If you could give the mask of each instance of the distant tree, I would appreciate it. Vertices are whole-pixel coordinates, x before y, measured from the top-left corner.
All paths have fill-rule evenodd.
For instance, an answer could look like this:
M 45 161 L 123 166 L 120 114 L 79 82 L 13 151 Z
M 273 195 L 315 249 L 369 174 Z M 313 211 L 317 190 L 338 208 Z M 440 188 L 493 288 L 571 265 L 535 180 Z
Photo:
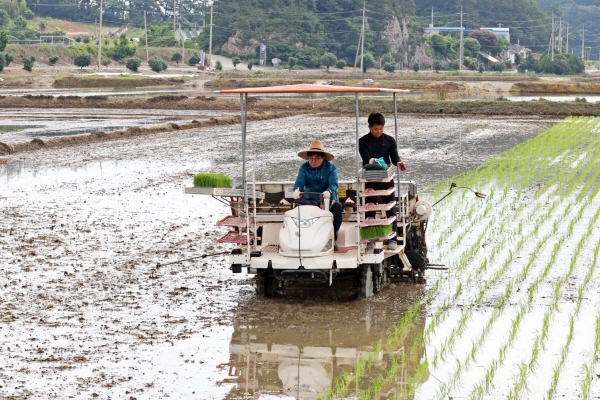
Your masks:
M 337 57 L 332 53 L 324 53 L 320 60 L 320 64 L 325 66 L 327 67 L 327 71 L 329 71 L 329 67 L 336 64 L 337 62 Z
M 22 15 L 26 18 L 24 19 L 31 20 L 35 15 L 35 13 L 29 9 L 25 9 L 25 12 L 24 10 Z
M 200 58 L 195 54 L 193 54 L 188 60 L 188 64 L 191 65 L 196 65 L 200 62 Z
M 346 61 L 342 59 L 339 59 L 336 64 L 336 68 L 340 69 L 344 69 L 346 66 Z
M 4 54 L 5 64 L 7 66 L 11 65 L 10 64 L 14 59 L 13 55 L 9 54 L 10 53 L 6 53 Z
M 0 72 L 2 72 L 5 66 L 5 58 L 4 58 L 2 53 L 0 53 Z
M 46 25 L 44 21 L 40 21 L 39 24 L 39 30 L 44 31 L 45 31 L 46 27 Z
M 86 44 L 90 42 L 90 37 L 86 36 L 85 36 L 83 40 L 84 43 Z
M 51 65 L 55 65 L 59 60 L 61 58 L 57 55 L 52 55 L 54 56 L 49 56 L 48 60 Z
M 415 63 L 413 66 L 413 68 L 414 72 L 418 73 L 420 69 L 420 67 L 418 63 Z
M 3 52 L 8 42 L 8 37 L 5 31 L 1 30 L 3 31 L 0 31 L 0 52 Z M 0 12 L 3 11 L 5 10 L 0 10 Z
M 384 64 L 383 69 L 387 72 L 392 73 L 394 72 L 396 67 L 396 63 L 394 62 L 388 62 Z
M 19 16 L 13 20 L 13 23 L 16 29 L 18 30 L 22 30 L 26 29 L 27 25 L 27 21 L 23 16 Z
M 433 62 L 433 67 L 436 72 L 440 72 L 438 71 L 442 70 L 443 66 L 441 62 L 442 61 L 437 60 Z
M 177 64 L 182 60 L 182 56 L 181 53 L 177 52 L 176 52 L 172 54 L 171 61 L 173 61 L 177 63 Z
M 248 61 L 248 62 L 247 66 L 248 70 L 252 70 L 252 65 L 253 67 L 252 61 Z
M 517 67 L 523 62 L 523 58 L 520 53 L 515 53 L 515 59 L 514 63 Z
M 162 71 L 167 69 L 168 67 L 167 63 L 161 58 L 156 57 L 151 59 L 147 62 L 152 70 L 158 73 Z
M 509 46 L 510 48 L 510 43 L 507 41 L 503 39 L 497 39 L 497 43 L 495 47 L 495 48 L 492 49 L 491 53 L 495 55 L 502 53 L 504 51 L 508 50 Z
M 215 64 L 215 69 L 219 71 L 222 71 L 223 69 L 222 63 L 218 60 L 217 60 Z
M 480 44 L 481 48 L 486 51 L 492 51 L 496 46 L 498 41 L 497 36 L 493 33 L 489 31 L 485 30 L 477 30 L 468 34 L 468 37 L 476 39 Z
M 483 73 L 485 71 L 485 67 L 483 63 L 480 63 L 478 68 L 478 72 L 481 73 Z
M 86 53 L 82 53 L 75 56 L 74 61 L 74 65 L 81 67 L 79 68 L 81 69 L 90 65 L 91 63 L 91 57 L 90 55 Z
M 10 16 L 9 15 L 5 10 L 1 9 L 0 10 L 0 28 L 3 28 L 8 26 L 11 22 Z
M 446 56 L 450 52 L 451 46 L 451 39 L 449 34 L 447 38 L 438 34 L 433 34 L 435 35 L 428 36 L 426 40 L 430 45 L 434 51 L 444 56 Z
M 319 59 L 317 56 L 313 56 L 309 58 L 308 66 L 311 68 L 317 68 L 319 65 Z
M 116 61 L 120 61 L 128 57 L 134 56 L 136 51 L 136 45 L 130 45 L 128 40 L 125 34 L 123 33 L 118 40 L 114 39 L 114 46 L 109 52 L 110 56 Z
M 128 59 L 126 63 L 126 68 L 134 72 L 137 72 L 139 67 L 141 66 L 141 61 L 139 58 L 135 57 Z
M 29 58 L 25 58 L 25 57 L 22 59 L 23 63 L 23 69 L 27 70 L 27 71 L 31 72 L 33 68 L 35 60 L 36 60 L 34 56 L 30 56 Z
M 236 67 L 241 61 L 240 57 L 236 56 L 232 58 L 232 62 L 234 67 L 234 69 L 238 69 Z
M 367 70 L 375 65 L 375 60 L 373 56 L 369 53 L 365 53 L 363 57 L 363 72 L 367 72 Z
M 384 64 L 396 62 L 395 61 L 392 54 L 388 53 L 385 53 L 381 58 L 380 62 L 382 67 L 386 65 Z
M 467 37 L 463 39 L 463 48 L 468 55 L 477 53 L 481 48 L 481 46 L 478 40 L 472 37 Z
M 79 43 L 81 42 L 81 38 L 80 36 L 76 36 L 75 39 L 76 42 Z
M 111 60 L 107 58 L 105 58 L 101 60 L 101 65 L 106 66 L 104 67 L 108 67 L 111 63 Z
M 505 68 L 505 64 L 503 62 L 499 62 L 497 63 L 493 63 L 490 67 L 489 69 L 493 71 L 501 73 L 503 72 Z
M 293 69 L 294 66 L 297 65 L 298 61 L 298 59 L 294 57 L 289 57 L 288 60 L 288 64 L 290 68 L 290 70 Z

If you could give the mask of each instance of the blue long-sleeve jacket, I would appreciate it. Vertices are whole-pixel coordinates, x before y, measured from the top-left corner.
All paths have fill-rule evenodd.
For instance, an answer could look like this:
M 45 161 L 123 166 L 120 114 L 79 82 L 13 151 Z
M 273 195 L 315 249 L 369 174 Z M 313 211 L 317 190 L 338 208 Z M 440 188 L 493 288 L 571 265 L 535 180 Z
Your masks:
M 321 193 L 328 189 L 331 193 L 331 200 L 337 200 L 338 182 L 338 177 L 335 165 L 325 159 L 319 168 L 312 168 L 308 161 L 301 165 L 294 186 L 294 190 L 298 188 L 302 192 L 317 192 Z M 307 194 L 302 197 L 305 199 L 319 201 L 321 196 Z

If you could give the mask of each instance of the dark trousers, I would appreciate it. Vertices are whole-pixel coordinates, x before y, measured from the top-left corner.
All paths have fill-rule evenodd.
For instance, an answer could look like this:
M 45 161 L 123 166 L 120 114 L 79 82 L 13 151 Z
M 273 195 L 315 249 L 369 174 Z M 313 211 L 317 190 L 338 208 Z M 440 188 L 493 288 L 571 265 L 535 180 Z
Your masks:
M 365 183 L 365 189 L 370 188 L 374 190 L 383 190 L 388 189 L 395 186 L 393 180 L 389 182 L 369 182 Z M 386 204 L 390 202 L 395 200 L 396 193 L 392 193 L 391 195 L 385 196 L 380 196 L 382 204 Z M 396 205 L 394 207 L 386 211 L 386 215 L 388 218 L 392 216 L 396 216 Z M 377 197 L 368 197 L 365 199 L 365 203 L 377 203 Z M 366 218 L 372 217 L 374 218 L 377 212 L 366 212 L 365 215 Z M 393 231 L 397 233 L 397 220 L 394 220 L 393 225 Z
M 330 207 L 329 211 L 333 214 L 333 220 L 334 232 L 335 240 L 337 240 L 338 233 L 340 226 L 341 228 L 342 220 L 342 215 L 343 211 L 341 203 L 339 201 L 335 201 Z

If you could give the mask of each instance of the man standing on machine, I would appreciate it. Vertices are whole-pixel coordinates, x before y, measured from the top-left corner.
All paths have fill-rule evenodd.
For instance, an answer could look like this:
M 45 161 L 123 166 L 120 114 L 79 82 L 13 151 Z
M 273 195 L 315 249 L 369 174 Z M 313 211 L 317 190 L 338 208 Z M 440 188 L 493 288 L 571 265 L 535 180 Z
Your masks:
M 398 153 L 397 144 L 394 138 L 384 133 L 385 117 L 380 113 L 371 113 L 368 118 L 369 133 L 359 139 L 359 152 L 362 159 L 363 165 L 375 163 L 377 158 L 383 158 L 386 164 L 394 164 L 402 171 L 407 170 L 404 164 L 400 159 Z M 394 186 L 394 180 L 388 182 L 366 182 L 365 189 L 370 188 L 374 190 L 383 190 Z M 395 199 L 395 194 L 387 196 L 381 196 L 382 203 L 389 203 Z M 394 238 L 387 242 L 388 249 L 395 249 L 397 246 L 397 242 Z M 387 217 L 396 216 L 396 206 L 386 212 Z M 365 212 L 365 218 L 375 217 L 376 212 Z M 394 219 L 393 228 L 393 232 L 397 232 L 397 221 Z M 370 242 L 367 248 L 374 248 L 374 243 Z M 374 203 L 375 199 L 370 198 Z

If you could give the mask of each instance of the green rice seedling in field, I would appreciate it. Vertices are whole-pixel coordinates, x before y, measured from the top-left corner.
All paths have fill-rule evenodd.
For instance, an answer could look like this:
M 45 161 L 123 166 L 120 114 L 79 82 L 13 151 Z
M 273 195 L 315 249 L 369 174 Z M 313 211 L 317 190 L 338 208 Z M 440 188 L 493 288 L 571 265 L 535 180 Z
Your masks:
M 567 356 L 570 345 L 572 341 L 574 330 L 574 316 L 571 316 L 570 320 L 569 333 L 567 340 L 565 344 L 561 350 L 561 357 L 558 363 L 553 370 L 553 375 L 551 385 L 547 392 L 547 399 L 551 400 L 554 396 L 558 382 L 559 376 Z
M 528 301 L 521 305 L 524 310 L 526 305 L 532 301 L 532 297 L 541 282 L 545 279 L 549 272 L 556 264 L 558 251 L 564 247 L 565 239 L 569 233 L 569 225 L 572 233 L 575 225 L 582 218 L 582 214 L 571 210 L 564 195 L 565 189 L 571 187 L 572 195 L 577 198 L 582 192 L 575 193 L 575 189 L 585 188 L 588 194 L 592 186 L 586 186 L 590 175 L 576 174 L 565 159 L 571 155 L 575 160 L 579 153 L 589 148 L 594 140 L 580 125 L 578 131 L 561 139 L 558 143 L 552 136 L 560 133 L 562 123 L 535 138 L 513 149 L 502 156 L 505 160 L 511 158 L 510 165 L 511 171 L 516 172 L 504 176 L 496 177 L 494 169 L 507 163 L 491 161 L 488 169 L 480 168 L 475 176 L 479 179 L 486 177 L 496 179 L 500 182 L 507 182 L 514 186 L 515 191 L 507 191 L 507 193 L 517 193 L 519 197 L 513 199 L 513 204 L 518 204 L 517 208 L 512 210 L 521 212 L 526 209 L 521 198 L 527 191 L 523 189 L 525 185 L 542 184 L 536 186 L 533 197 L 528 199 L 547 199 L 548 206 L 537 212 L 534 207 L 526 207 L 530 212 L 522 217 L 511 213 L 507 213 L 514 222 L 514 226 L 508 223 L 508 216 L 497 212 L 503 206 L 496 203 L 490 206 L 491 202 L 486 205 L 483 214 L 465 213 L 470 218 L 462 224 L 471 225 L 473 218 L 480 225 L 483 220 L 490 220 L 491 211 L 500 216 L 495 222 L 502 225 L 502 230 L 493 229 L 496 224 L 491 224 L 488 232 L 497 233 L 502 236 L 497 242 L 508 246 L 513 252 L 512 257 L 523 257 L 519 253 L 524 246 L 523 235 L 529 235 L 527 240 L 535 238 L 534 250 L 541 251 L 543 244 L 547 242 L 552 232 L 552 239 L 558 234 L 549 262 L 541 266 L 541 273 L 533 280 L 534 284 L 529 288 Z M 434 332 L 439 324 L 449 314 L 443 311 L 450 306 L 449 300 L 457 301 L 456 293 L 461 294 L 469 289 L 464 282 L 471 282 L 472 276 L 481 268 L 468 268 L 473 258 L 480 250 L 463 247 L 455 257 L 459 262 L 460 270 L 451 271 L 452 276 L 456 278 L 455 283 L 463 282 L 460 291 L 456 289 L 447 292 L 448 299 L 436 301 L 436 308 L 432 313 L 431 321 L 427 331 L 428 335 Z M 483 330 L 485 338 L 494 322 L 508 303 L 508 299 L 533 265 L 533 260 L 529 258 L 522 270 L 518 272 L 516 276 L 510 279 L 505 291 L 501 296 L 498 308 L 494 310 L 490 319 Z M 462 373 L 467 373 L 467 365 L 473 360 L 478 348 L 483 343 L 483 339 L 473 342 L 467 361 L 462 361 L 459 357 L 454 369 L 461 369 L 460 373 L 451 375 L 459 379 Z M 501 253 L 494 244 L 479 265 L 485 265 L 484 271 L 494 265 L 499 264 L 500 269 L 505 268 L 505 263 L 496 263 L 490 254 L 496 257 Z M 441 282 L 452 283 L 444 275 L 439 278 L 429 282 L 430 286 L 423 299 L 429 301 L 435 297 Z M 529 216 L 533 225 L 529 230 L 539 225 L 536 221 L 543 221 L 550 227 L 554 223 L 554 231 L 549 233 L 541 228 L 536 229 L 533 235 L 528 234 L 522 222 L 527 221 Z M 513 322 L 517 327 L 507 342 L 500 348 L 498 362 L 504 362 L 507 351 L 516 338 L 518 327 L 517 318 Z M 538 352 L 542 348 L 549 329 L 550 314 L 549 313 L 539 338 L 538 345 L 534 345 L 534 352 Z M 449 332 L 445 344 L 447 352 L 450 344 L 459 336 L 463 329 L 460 319 L 454 332 Z M 486 282 L 487 288 L 496 283 L 503 275 L 491 270 L 491 279 Z M 447 229 L 446 226 L 457 225 L 457 221 L 451 217 L 444 220 L 447 225 L 438 227 L 442 230 Z M 530 360 L 536 361 L 537 354 L 525 363 L 530 370 L 534 364 Z M 481 235 L 473 241 L 481 246 L 485 236 Z M 537 171 L 530 167 L 532 158 L 537 160 Z M 468 237 L 462 231 L 455 234 L 464 240 Z M 443 391 L 448 392 L 447 382 L 441 382 Z M 555 162 L 558 153 L 563 155 L 563 161 Z M 483 298 L 483 292 L 479 291 L 477 297 L 479 301 Z M 399 337 L 403 329 L 399 327 L 395 334 Z M 457 218 L 463 213 L 458 210 L 453 218 Z M 554 213 L 559 206 L 564 213 Z M 485 388 L 484 383 L 474 386 L 478 388 Z M 466 308 L 465 313 L 461 315 L 461 319 L 469 314 Z M 538 237 L 540 230 L 546 234 L 542 237 Z M 530 150 L 536 147 L 540 148 L 535 153 Z M 521 319 L 525 311 L 520 311 L 519 314 Z M 486 227 L 478 228 L 478 234 Z M 540 145 L 545 140 L 549 145 Z M 453 265 L 457 262 L 453 260 L 448 263 Z M 463 271 L 468 271 L 467 280 Z M 507 240 L 511 234 L 514 240 Z M 583 243 L 578 250 L 583 251 Z M 470 179 L 466 173 L 465 180 Z M 518 397 L 518 390 L 514 396 Z M 436 288 L 435 292 L 430 289 Z
M 194 176 L 193 183 L 195 187 L 230 188 L 231 186 L 231 179 L 227 176 L 222 174 L 214 173 L 202 173 Z

